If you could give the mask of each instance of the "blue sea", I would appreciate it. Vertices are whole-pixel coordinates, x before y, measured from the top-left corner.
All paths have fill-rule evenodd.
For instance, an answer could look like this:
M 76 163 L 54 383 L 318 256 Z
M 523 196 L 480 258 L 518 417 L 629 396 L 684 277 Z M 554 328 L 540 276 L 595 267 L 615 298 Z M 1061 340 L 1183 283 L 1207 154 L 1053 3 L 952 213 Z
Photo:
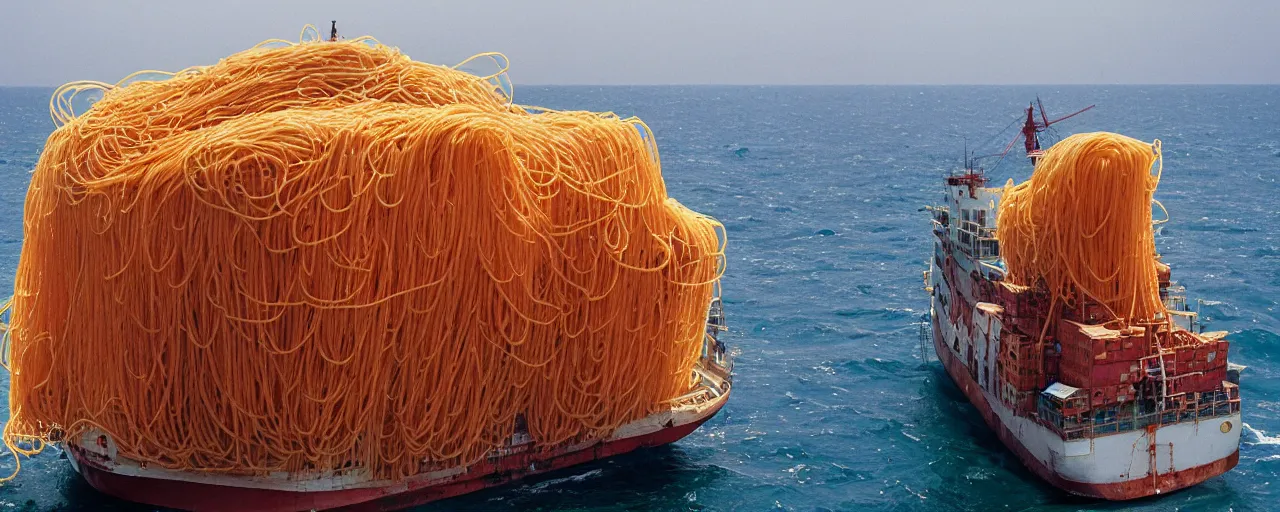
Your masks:
M 723 284 L 730 330 L 726 340 L 738 356 L 732 398 L 718 417 L 675 445 L 579 467 L 438 503 L 421 510 L 890 511 L 1142 510 L 1223 511 L 1280 510 L 1280 127 L 1280 86 L 796 87 L 515 87 L 516 102 L 556 108 L 606 110 L 642 117 L 656 133 L 669 193 L 694 210 L 715 216 L 727 226 L 729 265 Z M 1100 129 L 1163 142 L 1166 167 L 1157 195 L 1173 217 L 1157 234 L 1158 249 L 1208 321 L 1207 330 L 1229 330 L 1232 361 L 1248 366 L 1241 384 L 1246 425 L 1238 468 L 1196 487 L 1151 499 L 1115 504 L 1071 497 L 1037 480 L 1004 448 L 932 356 L 921 358 L 918 323 L 928 304 L 921 280 L 931 245 L 928 216 L 918 210 L 941 194 L 941 175 L 960 165 L 965 145 L 981 154 L 999 152 L 1014 134 L 1007 127 L 1038 94 L 1053 115 L 1096 103 L 1098 108 L 1057 125 L 1061 135 Z M 10 291 L 20 249 L 24 195 L 44 140 L 53 128 L 46 111 L 50 89 L 0 89 L 0 290 Z M 0 510 L 147 510 L 95 493 L 53 451 L 24 462 L 18 479 L 0 488 Z M 997 167 L 986 161 L 993 183 L 1026 179 L 1031 172 L 1019 146 Z M 12 471 L 12 459 L 0 461 L 0 474 Z

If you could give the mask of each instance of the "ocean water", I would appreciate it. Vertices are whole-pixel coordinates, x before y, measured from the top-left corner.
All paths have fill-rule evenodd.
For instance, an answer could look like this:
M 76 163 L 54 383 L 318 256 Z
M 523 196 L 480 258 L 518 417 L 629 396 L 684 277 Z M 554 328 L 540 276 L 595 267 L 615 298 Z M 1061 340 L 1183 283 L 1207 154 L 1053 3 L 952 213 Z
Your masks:
M 656 132 L 669 193 L 688 206 L 721 219 L 728 229 L 729 268 L 723 282 L 730 331 L 726 339 L 738 356 L 733 396 L 719 416 L 677 444 L 578 467 L 435 504 L 421 510 L 465 511 L 761 510 L 824 511 L 1160 510 L 1211 511 L 1280 510 L 1280 159 L 1280 87 L 1184 87 L 1180 86 L 1066 87 L 516 87 L 516 101 L 549 107 L 606 110 L 642 117 Z M 930 247 L 928 216 L 918 210 L 940 193 L 942 174 L 960 163 L 965 141 L 980 154 L 998 152 L 1014 133 L 995 136 L 1038 94 L 1056 114 L 1096 102 L 1098 108 L 1058 125 L 1063 134 L 1101 129 L 1165 143 L 1165 174 L 1157 195 L 1173 217 L 1157 236 L 1158 247 L 1192 302 L 1202 299 L 1209 330 L 1230 331 L 1231 360 L 1248 366 L 1241 383 L 1246 427 L 1237 469 L 1196 487 L 1151 499 L 1115 504 L 1067 496 L 1036 479 L 1004 448 L 933 358 L 922 359 L 917 338 L 919 317 L 928 307 L 921 279 Z M 0 290 L 10 290 L 21 243 L 21 213 L 29 176 L 52 125 L 47 116 L 48 89 L 0 89 Z M 24 462 L 20 476 L 0 489 L 0 510 L 148 510 L 96 494 L 53 451 Z M 994 183 L 1025 179 L 1031 170 L 1018 148 L 990 174 Z M 0 473 L 12 470 L 13 460 L 2 460 Z

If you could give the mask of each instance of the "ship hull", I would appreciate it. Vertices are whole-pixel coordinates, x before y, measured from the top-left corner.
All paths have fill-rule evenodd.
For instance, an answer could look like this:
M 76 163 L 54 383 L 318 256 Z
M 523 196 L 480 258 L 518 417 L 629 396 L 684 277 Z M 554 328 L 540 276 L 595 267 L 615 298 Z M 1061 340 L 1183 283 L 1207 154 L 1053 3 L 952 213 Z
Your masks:
M 1065 445 L 1060 438 L 1054 440 L 1051 432 L 1036 426 L 1018 425 L 1021 437 L 1003 419 L 1013 415 L 1003 404 L 993 403 L 959 358 L 941 340 L 945 339 L 940 332 L 938 315 L 933 315 L 934 350 L 950 377 L 980 413 L 987 424 L 1028 469 L 1053 486 L 1076 495 L 1109 500 L 1129 500 L 1173 491 L 1192 486 L 1224 473 L 1235 467 L 1239 459 L 1238 447 L 1227 456 L 1206 463 L 1179 470 L 1175 469 L 1162 473 L 1157 470 L 1154 476 L 1144 473 L 1135 478 L 1106 482 L 1084 482 L 1065 477 L 1056 466 L 1051 466 L 1032 452 L 1049 453 L 1049 461 L 1060 460 L 1091 472 L 1110 468 L 1129 468 L 1130 474 L 1120 476 L 1134 476 L 1134 465 L 1150 468 L 1148 446 L 1153 445 L 1147 436 L 1158 433 L 1142 431 L 1113 435 L 1107 444 L 1134 448 L 1125 452 L 1097 447 L 1098 440 L 1088 440 L 1090 452 L 1074 457 L 1055 457 L 1056 453 L 1045 448 L 1055 441 Z M 1238 446 L 1240 418 L 1239 414 L 1222 419 L 1233 424 Z M 1174 466 L 1172 448 L 1167 456 L 1168 466 Z M 1194 438 L 1199 430 L 1193 430 L 1188 435 Z M 1157 452 L 1155 459 L 1167 458 Z M 1184 448 L 1196 448 L 1183 443 Z M 1213 433 L 1217 432 L 1215 420 Z
M 134 502 L 193 511 L 241 511 L 280 512 L 306 510 L 384 511 L 401 509 L 509 483 L 527 477 L 615 456 L 636 450 L 670 444 L 688 435 L 717 413 L 729 397 L 727 392 L 692 410 L 657 415 L 624 426 L 610 439 L 594 443 L 574 445 L 536 452 L 525 452 L 488 460 L 458 471 L 435 472 L 381 485 L 345 486 L 335 478 L 327 490 L 325 480 L 307 482 L 308 490 L 299 491 L 263 484 L 261 479 L 205 475 L 151 469 L 129 470 L 102 463 L 100 458 L 75 445 L 67 446 L 73 466 L 91 486 L 103 493 Z M 148 471 L 167 476 L 163 478 L 143 476 Z

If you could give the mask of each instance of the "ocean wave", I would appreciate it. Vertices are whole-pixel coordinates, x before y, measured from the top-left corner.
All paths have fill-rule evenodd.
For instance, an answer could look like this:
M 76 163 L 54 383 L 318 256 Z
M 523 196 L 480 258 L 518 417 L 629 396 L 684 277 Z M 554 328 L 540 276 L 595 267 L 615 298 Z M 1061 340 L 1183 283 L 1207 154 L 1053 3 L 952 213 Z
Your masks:
M 1242 423 L 1243 427 L 1243 434 L 1247 434 L 1253 439 L 1249 441 L 1244 440 L 1242 435 L 1242 444 L 1253 446 L 1280 445 L 1280 436 L 1270 436 L 1264 431 L 1257 429 L 1246 423 Z

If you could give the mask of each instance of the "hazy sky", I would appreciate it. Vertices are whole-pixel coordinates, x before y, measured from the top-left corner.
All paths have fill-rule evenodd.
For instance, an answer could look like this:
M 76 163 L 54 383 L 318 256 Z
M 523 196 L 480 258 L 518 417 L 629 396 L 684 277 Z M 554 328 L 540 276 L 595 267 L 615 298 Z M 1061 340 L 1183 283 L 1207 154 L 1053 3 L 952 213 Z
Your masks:
M 450 65 L 476 52 L 501 51 L 512 59 L 511 79 L 518 84 L 887 84 L 1280 83 L 1280 0 L 1108 0 L 956 0 L 952 1 L 722 0 L 489 0 L 390 2 L 370 0 L 204 1 L 0 0 L 0 25 L 6 43 L 0 47 L 0 85 L 55 85 L 78 78 L 113 82 L 138 69 L 177 70 L 191 65 L 208 64 L 270 37 L 294 40 L 303 24 L 314 23 L 327 34 L 329 20 L 337 19 L 343 36 L 372 35 L 421 61 Z

